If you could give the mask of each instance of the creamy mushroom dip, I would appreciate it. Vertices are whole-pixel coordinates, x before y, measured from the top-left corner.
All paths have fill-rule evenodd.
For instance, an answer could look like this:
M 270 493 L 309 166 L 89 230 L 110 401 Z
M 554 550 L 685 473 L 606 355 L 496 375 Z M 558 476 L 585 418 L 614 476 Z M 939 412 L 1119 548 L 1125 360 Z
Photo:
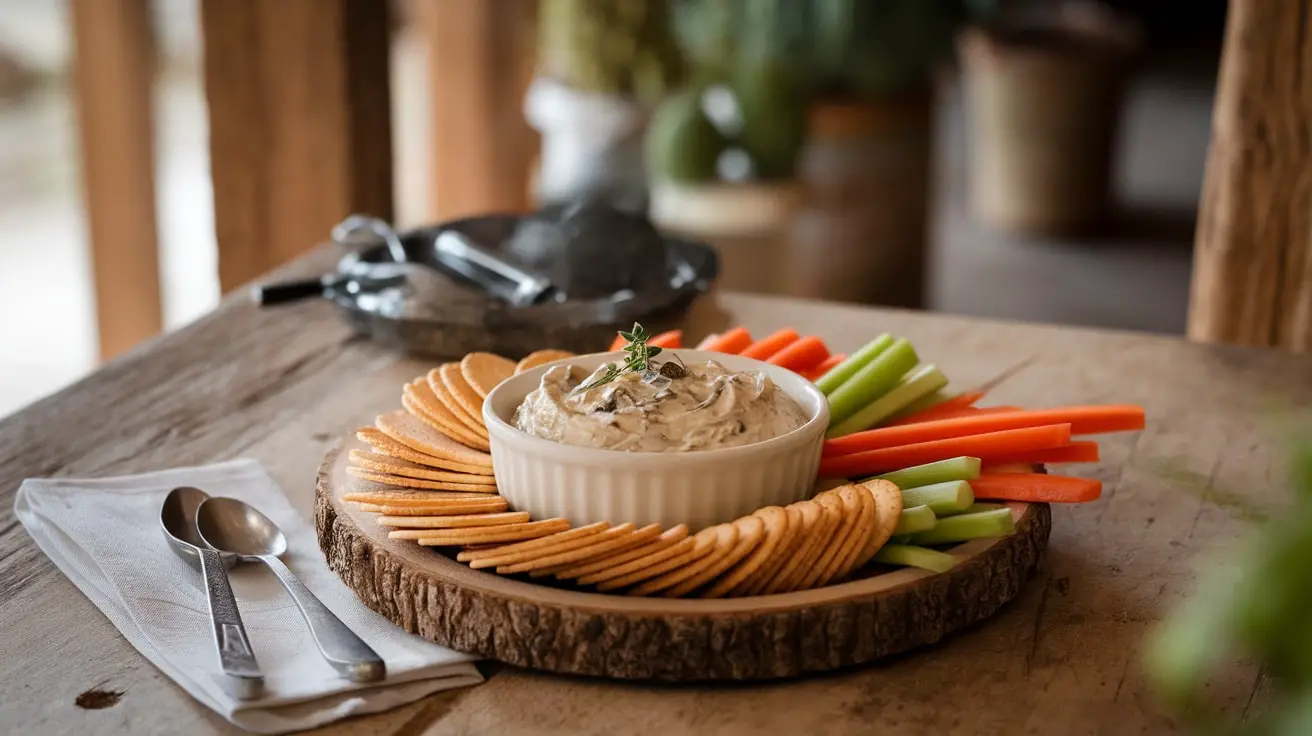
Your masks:
M 656 371 L 622 373 L 615 379 L 592 388 L 577 390 L 601 380 L 610 366 L 604 365 L 589 377 L 577 366 L 564 365 L 551 368 L 516 410 L 514 426 L 530 434 L 565 444 L 612 450 L 640 452 L 682 452 L 719 449 L 757 443 L 786 434 L 806 424 L 808 417 L 804 409 L 762 372 L 731 372 L 715 361 L 689 365 L 667 361 Z

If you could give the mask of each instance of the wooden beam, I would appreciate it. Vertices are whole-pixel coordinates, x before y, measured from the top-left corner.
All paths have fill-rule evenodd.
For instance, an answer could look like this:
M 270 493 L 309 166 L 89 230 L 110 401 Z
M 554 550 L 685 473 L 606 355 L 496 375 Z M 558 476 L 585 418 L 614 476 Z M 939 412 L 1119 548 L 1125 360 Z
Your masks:
M 228 291 L 326 240 L 332 225 L 357 211 L 391 220 L 393 213 L 392 151 L 390 121 L 388 3 L 367 0 L 202 0 L 202 16 L 220 278 L 222 290 Z
M 532 29 L 537 0 L 415 0 L 411 7 L 427 39 L 432 96 L 433 214 L 438 220 L 493 211 L 518 212 L 530 209 L 528 181 L 531 164 L 537 150 L 537 136 L 522 116 L 524 93 L 531 77 L 534 42 Z
M 1213 121 L 1213 130 L 1197 231 L 1188 333 L 1195 340 L 1278 347 L 1299 352 L 1312 351 L 1312 14 L 1305 0 L 1232 0 L 1230 8 Z
M 160 331 L 162 324 L 156 207 L 153 107 L 152 103 L 155 57 L 148 0 L 73 0 L 71 6 L 73 23 L 77 108 L 83 183 L 101 358 L 111 358 Z

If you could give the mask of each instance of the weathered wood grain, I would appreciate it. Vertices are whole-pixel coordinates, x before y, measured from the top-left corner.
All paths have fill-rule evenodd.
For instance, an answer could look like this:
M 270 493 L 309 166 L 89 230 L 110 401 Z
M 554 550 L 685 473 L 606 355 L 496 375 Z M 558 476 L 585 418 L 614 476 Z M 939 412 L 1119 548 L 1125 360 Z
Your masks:
M 1191 471 L 1215 486 L 1267 502 L 1280 498 L 1283 473 L 1280 416 L 1312 413 L 1312 357 L 1197 344 L 1147 335 L 1041 326 L 728 295 L 698 304 L 689 329 L 692 338 L 734 321 L 760 332 L 785 324 L 825 337 L 836 350 L 851 350 L 878 330 L 907 335 L 961 386 L 987 380 L 1029 356 L 1036 361 L 993 393 L 993 401 L 1040 406 L 1082 402 L 1136 401 L 1147 407 L 1149 432 L 1105 438 L 1102 463 L 1078 470 L 1107 482 L 1106 498 L 1092 506 L 1053 509 L 1053 532 L 1040 576 L 994 617 L 922 652 L 824 677 L 729 688 L 659 688 L 502 668 L 483 686 L 444 694 L 387 714 L 339 723 L 326 733 L 728 733 L 901 733 L 948 734 L 1049 732 L 1092 733 L 1162 732 L 1172 727 L 1152 701 L 1137 667 L 1143 632 L 1193 587 L 1193 568 L 1247 527 L 1227 509 L 1203 502 L 1163 466 Z M 213 315 L 130 353 L 74 386 L 0 423 L 0 731 L 19 733 L 208 733 L 234 730 L 187 697 L 134 652 L 87 600 L 36 550 L 12 514 L 13 492 L 24 477 L 119 474 L 246 455 L 262 461 L 308 521 L 312 516 L 315 471 L 329 445 L 356 424 L 399 402 L 398 386 L 427 367 L 352 338 L 328 304 L 308 303 L 260 311 L 236 293 Z M 1238 663 L 1211 682 L 1220 702 L 1230 709 L 1261 708 L 1261 681 L 1255 668 Z M 76 695 L 93 687 L 126 691 L 117 705 L 96 712 L 74 706 Z M 322 250 L 279 275 L 318 274 L 334 257 Z

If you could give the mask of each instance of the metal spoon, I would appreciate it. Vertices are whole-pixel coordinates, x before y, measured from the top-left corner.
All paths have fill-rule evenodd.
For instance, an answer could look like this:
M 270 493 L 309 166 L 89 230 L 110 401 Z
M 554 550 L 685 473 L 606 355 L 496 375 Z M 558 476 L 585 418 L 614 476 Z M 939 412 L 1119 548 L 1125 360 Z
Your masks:
M 385 664 L 375 651 L 344 624 L 293 574 L 279 558 L 287 549 L 286 537 L 275 524 L 255 508 L 237 499 L 225 498 L 211 498 L 201 503 L 197 513 L 197 528 L 203 540 L 215 549 L 237 555 L 242 561 L 262 561 L 281 582 L 300 610 L 324 658 L 343 676 L 355 682 L 370 682 L 385 678 Z
M 222 670 L 228 677 L 235 697 L 245 700 L 258 698 L 263 690 L 263 677 L 249 642 L 226 572 L 238 559 L 234 556 L 221 554 L 201 539 L 196 526 L 197 510 L 210 496 L 194 487 L 180 487 L 172 490 L 165 499 L 161 512 L 161 526 L 174 552 L 203 574 L 214 638 Z

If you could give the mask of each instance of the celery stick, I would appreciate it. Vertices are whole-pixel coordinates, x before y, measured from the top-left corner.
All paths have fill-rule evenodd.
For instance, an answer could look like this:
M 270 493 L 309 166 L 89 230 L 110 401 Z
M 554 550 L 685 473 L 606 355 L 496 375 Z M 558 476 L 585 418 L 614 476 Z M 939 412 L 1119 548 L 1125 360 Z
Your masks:
M 973 491 L 967 481 L 950 481 L 946 482 L 902 490 L 904 508 L 926 505 L 938 515 L 945 515 L 964 512 L 974 501 Z
M 913 544 L 926 546 L 959 542 L 975 539 L 1003 536 L 1011 533 L 1014 528 L 1011 510 L 1003 509 L 940 518 L 934 529 L 912 535 Z
M 987 511 L 992 511 L 1005 508 L 1004 504 L 989 502 L 977 502 L 972 504 L 967 508 L 959 512 L 945 513 L 940 516 L 954 515 L 962 513 L 977 513 Z
M 900 488 L 910 488 L 957 480 L 972 480 L 980 476 L 980 459 L 971 457 L 962 456 L 906 468 L 875 476 L 862 480 L 879 479 L 890 481 Z
M 888 349 L 894 343 L 894 339 L 888 334 L 881 334 L 817 380 L 815 384 L 821 391 L 827 395 L 835 390 L 876 357 Z
M 960 395 L 959 393 L 946 391 L 943 389 L 939 389 L 914 401 L 888 417 L 889 421 L 895 421 L 927 409 L 931 408 Z
M 920 368 L 904 377 L 895 387 L 886 394 L 858 411 L 846 420 L 829 430 L 826 436 L 830 438 L 838 437 L 872 428 L 885 420 L 899 409 L 918 398 L 947 385 L 948 379 L 936 366 L 929 365 Z
M 956 559 L 949 554 L 942 552 L 917 546 L 885 544 L 874 556 L 873 560 L 886 564 L 916 567 L 930 570 L 936 572 L 945 572 L 951 569 L 956 563 Z
M 859 370 L 829 395 L 831 420 L 830 427 L 835 426 L 850 417 L 863 407 L 879 398 L 895 386 L 900 378 L 916 366 L 919 361 L 914 349 L 906 338 L 901 338 Z
M 900 515 L 898 523 L 894 531 L 894 535 L 907 535 L 932 529 L 937 524 L 937 518 L 933 510 L 925 505 L 908 508 L 904 508 Z

